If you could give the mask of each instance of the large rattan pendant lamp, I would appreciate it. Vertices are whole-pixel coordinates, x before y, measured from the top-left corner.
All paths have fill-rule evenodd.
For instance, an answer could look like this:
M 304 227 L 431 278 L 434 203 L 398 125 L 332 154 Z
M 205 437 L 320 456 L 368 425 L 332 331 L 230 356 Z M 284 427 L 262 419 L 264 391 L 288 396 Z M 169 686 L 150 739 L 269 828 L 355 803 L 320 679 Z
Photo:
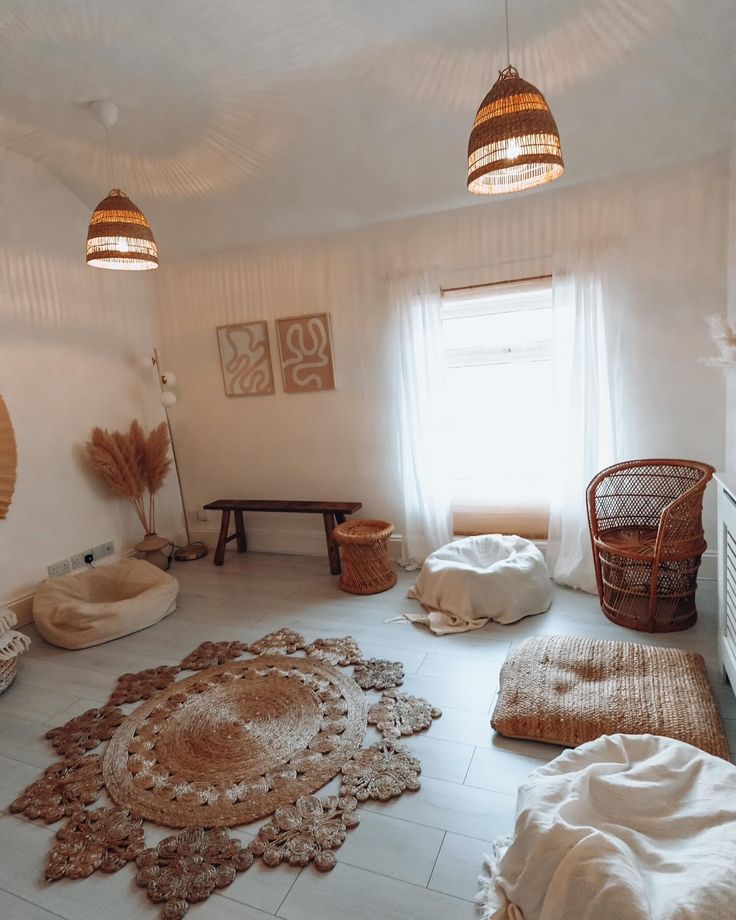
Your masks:
M 483 100 L 476 115 L 468 146 L 468 176 L 467 185 L 470 192 L 481 195 L 497 195 L 526 190 L 555 180 L 564 172 L 564 166 L 558 129 L 543 94 L 534 86 L 521 78 L 510 62 L 508 0 L 505 0 L 507 67 L 499 72 L 499 78 Z
M 113 188 L 97 206 L 92 215 L 87 235 L 86 254 L 87 264 L 93 267 L 120 270 L 145 270 L 158 268 L 158 251 L 150 226 L 144 214 L 119 188 Z M 112 171 L 109 136 L 109 129 L 117 122 L 118 108 L 113 102 L 98 100 L 90 103 L 90 109 L 95 118 L 103 125 L 107 136 L 108 160 L 112 182 Z

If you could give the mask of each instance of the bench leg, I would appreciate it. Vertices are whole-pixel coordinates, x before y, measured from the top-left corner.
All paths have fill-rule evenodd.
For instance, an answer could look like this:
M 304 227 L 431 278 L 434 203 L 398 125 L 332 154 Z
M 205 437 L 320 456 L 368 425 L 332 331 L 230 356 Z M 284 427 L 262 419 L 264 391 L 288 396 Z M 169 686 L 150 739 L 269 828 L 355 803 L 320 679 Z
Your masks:
M 341 566 L 339 552 L 339 548 L 333 536 L 333 531 L 336 525 L 334 515 L 330 513 L 324 513 L 323 515 L 330 570 L 331 574 L 336 575 L 341 574 Z
M 245 553 L 247 550 L 247 540 L 242 510 L 235 510 L 234 515 L 236 531 L 237 545 L 237 549 L 239 553 Z
M 213 561 L 215 565 L 220 566 L 224 563 L 225 551 L 228 540 L 228 534 L 231 510 L 223 510 L 220 531 Z

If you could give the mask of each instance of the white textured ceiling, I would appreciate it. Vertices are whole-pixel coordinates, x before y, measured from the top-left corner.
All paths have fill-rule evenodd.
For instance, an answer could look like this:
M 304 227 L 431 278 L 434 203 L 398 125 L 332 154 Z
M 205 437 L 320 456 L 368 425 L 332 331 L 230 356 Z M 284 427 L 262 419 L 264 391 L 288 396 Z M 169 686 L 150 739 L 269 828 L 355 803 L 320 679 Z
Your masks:
M 253 242 L 349 228 L 388 219 L 479 203 L 465 191 L 466 145 L 475 110 L 506 60 L 501 0 L 123 0 L 0 0 L 0 145 L 43 163 L 92 208 L 110 188 L 104 134 L 85 106 L 93 98 L 109 98 L 120 105 L 120 120 L 112 132 L 114 180 L 144 209 L 153 226 L 163 258 L 230 249 Z M 568 183 L 695 157 L 727 147 L 736 116 L 736 2 L 728 0 L 510 0 L 512 63 L 546 94 L 561 131 Z

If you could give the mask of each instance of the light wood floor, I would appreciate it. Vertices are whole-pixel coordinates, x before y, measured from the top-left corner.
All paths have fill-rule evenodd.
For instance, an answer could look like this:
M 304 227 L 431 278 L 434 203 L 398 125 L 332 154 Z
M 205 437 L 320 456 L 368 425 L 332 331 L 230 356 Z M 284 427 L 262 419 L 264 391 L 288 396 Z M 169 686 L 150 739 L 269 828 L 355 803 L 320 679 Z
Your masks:
M 177 564 L 172 572 L 182 583 L 178 610 L 159 625 L 100 647 L 70 653 L 48 645 L 30 628 L 34 646 L 22 661 L 19 677 L 0 699 L 0 916 L 3 920 L 100 920 L 158 917 L 158 910 L 134 884 L 132 868 L 75 882 L 43 883 L 45 856 L 56 828 L 7 814 L 7 804 L 55 758 L 44 731 L 107 699 L 118 674 L 164 663 L 175 664 L 203 640 L 254 639 L 285 624 L 311 638 L 352 634 L 367 656 L 402 660 L 408 673 L 402 690 L 425 697 L 444 710 L 429 731 L 406 740 L 423 765 L 422 789 L 386 804 L 370 802 L 360 806 L 361 821 L 338 852 L 338 866 L 323 875 L 310 867 L 269 869 L 258 863 L 229 887 L 190 911 L 191 920 L 262 920 L 274 916 L 294 920 L 472 920 L 477 875 L 493 838 L 512 831 L 516 789 L 530 771 L 557 755 L 561 749 L 542 744 L 510 741 L 493 734 L 489 722 L 501 664 L 511 644 L 534 633 L 564 633 L 649 642 L 696 650 L 704 654 L 733 748 L 736 741 L 736 703 L 730 689 L 722 684 L 715 659 L 715 585 L 707 581 L 699 594 L 699 624 L 686 632 L 653 638 L 621 629 L 605 620 L 594 597 L 558 588 L 550 612 L 508 627 L 490 626 L 478 632 L 438 638 L 406 622 L 385 622 L 414 605 L 404 597 L 413 577 L 403 572 L 394 590 L 371 598 L 342 594 L 322 558 L 229 554 L 224 568 L 214 569 L 210 559 Z M 170 832 L 149 826 L 146 839 L 153 843 Z M 325 791 L 337 791 L 336 780 Z

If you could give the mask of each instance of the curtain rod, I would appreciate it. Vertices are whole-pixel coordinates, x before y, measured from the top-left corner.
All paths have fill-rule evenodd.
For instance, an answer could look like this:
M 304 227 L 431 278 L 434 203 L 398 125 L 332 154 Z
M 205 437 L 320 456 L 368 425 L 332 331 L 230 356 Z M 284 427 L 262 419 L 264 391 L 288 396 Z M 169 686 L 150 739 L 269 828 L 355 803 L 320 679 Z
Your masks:
M 440 288 L 442 294 L 456 292 L 466 291 L 481 288 L 540 280 L 548 280 L 553 277 L 551 273 L 540 275 L 490 282 L 454 287 Z

